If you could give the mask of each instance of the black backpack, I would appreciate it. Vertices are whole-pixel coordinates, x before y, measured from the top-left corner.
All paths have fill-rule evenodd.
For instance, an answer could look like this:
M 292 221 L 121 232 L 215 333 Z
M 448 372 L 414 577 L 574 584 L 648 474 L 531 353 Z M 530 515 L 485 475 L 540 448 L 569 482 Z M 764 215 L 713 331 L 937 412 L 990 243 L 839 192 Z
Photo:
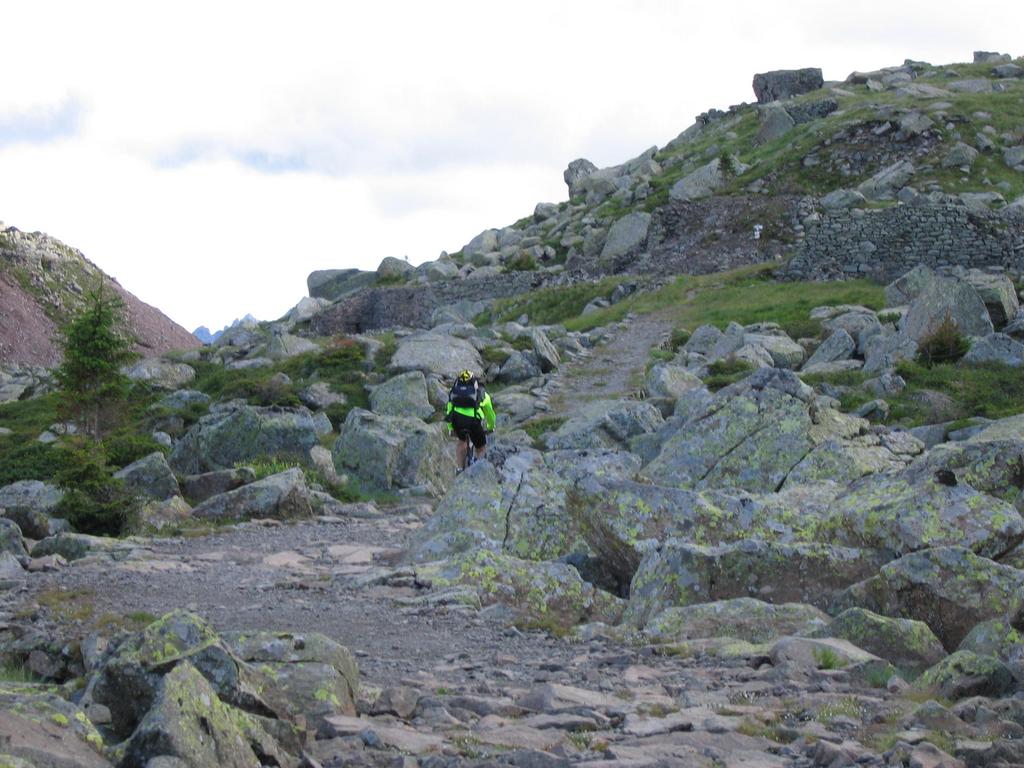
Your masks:
M 478 409 L 481 393 L 477 380 L 474 379 L 467 382 L 457 380 L 451 389 L 449 395 L 449 401 L 454 407 Z

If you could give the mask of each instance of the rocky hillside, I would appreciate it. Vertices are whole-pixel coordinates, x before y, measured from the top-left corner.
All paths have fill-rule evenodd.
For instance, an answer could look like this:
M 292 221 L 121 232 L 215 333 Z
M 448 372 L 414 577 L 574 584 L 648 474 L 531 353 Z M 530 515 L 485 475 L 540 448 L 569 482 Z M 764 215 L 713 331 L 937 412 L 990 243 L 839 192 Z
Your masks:
M 909 64 L 825 86 L 815 70 L 757 76 L 754 87 L 764 100 L 811 88 L 793 100 L 710 115 L 675 144 L 605 174 L 578 162 L 566 181 L 584 191 L 512 227 L 484 232 L 460 252 L 418 268 L 387 259 L 376 273 L 329 271 L 310 275 L 310 295 L 277 323 L 241 322 L 208 347 L 145 360 L 130 372 L 136 383 L 120 429 L 90 447 L 108 461 L 80 488 L 67 478 L 74 424 L 61 421 L 53 396 L 34 390 L 0 408 L 0 764 L 108 766 L 461 766 L 1007 768 L 1024 764 L 1024 330 L 1019 265 L 996 254 L 1017 254 L 1015 208 L 927 184 L 1020 184 L 1005 150 L 946 173 L 926 159 L 949 148 L 953 109 L 1021 90 L 1011 63 L 983 62 L 961 68 Z M 484 375 L 499 417 L 484 458 L 457 474 L 443 415 L 451 375 L 466 367 Z M 791 229 L 730 230 L 721 222 L 753 205 L 784 199 L 789 189 L 800 217 Z M 971 104 L 1001 151 L 1020 143 L 1023 120 Z M 124 501 L 104 518 L 81 514 L 83 497 L 107 472 L 105 490 Z M 857 164 L 904 163 L 907 147 L 916 147 L 915 185 Z M 889 125 L 846 129 L 830 122 L 890 104 Z M 677 210 L 678 262 L 665 251 L 668 210 Z M 789 258 L 719 270 L 773 252 Z M 684 199 L 702 179 L 714 181 L 707 195 Z M 857 266 L 841 249 L 853 230 Z M 118 537 L 94 535 L 100 523 L 116 528 Z
M 137 340 L 136 350 L 144 356 L 160 355 L 176 349 L 188 349 L 199 345 L 198 340 L 155 308 L 141 301 L 118 285 L 115 279 L 105 275 L 76 249 L 42 233 L 26 233 L 0 224 L 0 366 L 30 365 L 51 367 L 59 363 L 59 350 L 56 340 L 58 327 L 80 303 L 84 293 L 102 279 L 120 295 L 125 304 L 129 330 Z

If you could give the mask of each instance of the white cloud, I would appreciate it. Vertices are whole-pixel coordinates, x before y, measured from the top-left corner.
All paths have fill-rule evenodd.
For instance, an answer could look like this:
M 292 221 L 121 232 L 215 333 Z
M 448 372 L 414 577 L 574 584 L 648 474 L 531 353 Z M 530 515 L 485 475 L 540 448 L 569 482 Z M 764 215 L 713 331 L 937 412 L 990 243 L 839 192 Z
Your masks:
M 830 2 L 696 4 L 666 0 L 485 3 L 456 0 L 444 3 L 390 0 L 371 4 L 319 2 L 182 2 L 162 6 L 133 2 L 42 2 L 5 7 L 6 30 L 45 30 L 45 47 L 36 35 L 8 34 L 0 51 L 0 68 L 20 75 L 7 80 L 0 101 L 0 219 L 21 228 L 44 230 L 81 249 L 122 284 L 190 329 L 202 323 L 216 328 L 249 311 L 265 319 L 280 315 L 305 293 L 305 276 L 315 268 L 374 267 L 386 255 L 407 255 L 416 263 L 460 247 L 483 228 L 508 224 L 531 212 L 536 201 L 565 199 L 561 171 L 569 160 L 584 155 L 600 165 L 615 164 L 676 136 L 701 111 L 750 99 L 754 71 L 820 65 L 828 79 L 913 58 L 944 62 L 969 59 L 973 49 L 1010 50 L 1024 15 L 1017 3 L 971 15 L 933 2 Z M 22 140 L 3 142 L 3 126 Z

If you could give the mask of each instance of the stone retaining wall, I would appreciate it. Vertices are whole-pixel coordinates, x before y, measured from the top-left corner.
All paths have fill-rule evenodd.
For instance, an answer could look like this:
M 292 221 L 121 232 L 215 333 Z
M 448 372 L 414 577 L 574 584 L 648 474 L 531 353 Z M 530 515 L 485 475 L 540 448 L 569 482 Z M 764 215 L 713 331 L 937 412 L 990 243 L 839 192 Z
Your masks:
M 853 210 L 828 213 L 818 225 L 808 229 L 786 271 L 786 278 L 800 280 L 817 280 L 862 277 L 889 282 L 920 263 L 936 268 L 1000 266 L 1014 273 L 1020 273 L 1024 264 L 1024 221 L 994 212 L 971 210 L 962 205 L 942 204 L 938 205 L 900 205 L 879 210 Z

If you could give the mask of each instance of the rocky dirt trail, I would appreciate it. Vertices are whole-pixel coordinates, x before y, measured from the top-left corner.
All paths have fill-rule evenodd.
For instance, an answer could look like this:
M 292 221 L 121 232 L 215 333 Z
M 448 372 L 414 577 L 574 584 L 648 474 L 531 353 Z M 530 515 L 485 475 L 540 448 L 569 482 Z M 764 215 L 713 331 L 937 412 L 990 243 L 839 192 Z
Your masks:
M 323 726 L 310 751 L 326 765 L 563 765 L 575 762 L 597 765 L 774 766 L 849 765 L 884 765 L 867 749 L 844 741 L 866 722 L 891 720 L 895 707 L 884 690 L 862 688 L 840 671 L 796 674 L 790 669 L 698 656 L 661 654 L 651 647 L 624 645 L 603 637 L 571 642 L 537 631 L 521 631 L 463 606 L 424 603 L 413 579 L 388 564 L 427 509 L 409 506 L 378 517 L 334 517 L 290 524 L 243 524 L 199 538 L 167 538 L 133 542 L 119 556 L 86 558 L 59 572 L 35 575 L 5 606 L 3 622 L 26 621 L 67 633 L 60 613 L 76 607 L 83 626 L 108 614 L 118 616 L 142 611 L 156 615 L 183 607 L 207 619 L 218 632 L 264 630 L 323 633 L 353 650 L 360 668 L 363 717 L 339 717 Z M 415 703 L 400 717 L 371 704 L 380 690 Z M 36 601 L 61 591 L 74 596 L 70 603 L 40 608 Z
M 559 370 L 553 386 L 556 391 L 550 402 L 552 416 L 569 414 L 576 402 L 592 400 L 633 398 L 638 395 L 652 349 L 660 347 L 669 338 L 673 325 L 666 311 L 640 316 L 631 316 L 618 325 L 607 343 L 589 350 L 566 364 Z

